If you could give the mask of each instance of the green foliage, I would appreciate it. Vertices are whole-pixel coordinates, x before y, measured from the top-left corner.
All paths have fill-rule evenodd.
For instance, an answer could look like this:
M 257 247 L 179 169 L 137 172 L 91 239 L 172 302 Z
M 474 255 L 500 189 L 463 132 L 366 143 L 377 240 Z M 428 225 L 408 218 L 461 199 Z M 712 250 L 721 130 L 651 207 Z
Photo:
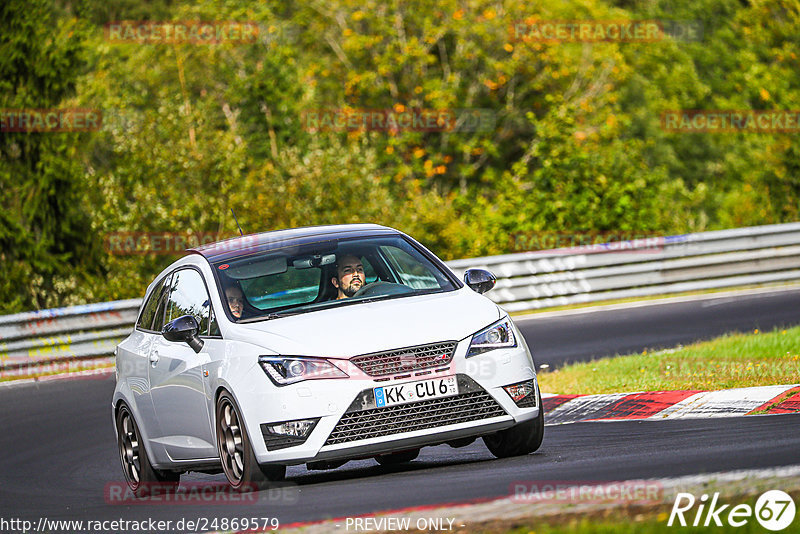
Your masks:
M 174 256 L 123 256 L 102 250 L 103 239 L 115 232 L 209 232 L 235 236 L 232 206 L 247 233 L 315 223 L 377 222 L 407 231 L 446 259 L 512 252 L 511 235 L 518 232 L 639 231 L 668 234 L 797 220 L 800 215 L 800 151 L 792 134 L 694 134 L 666 132 L 659 122 L 663 111 L 685 109 L 797 109 L 800 13 L 798 0 L 744 3 L 733 0 L 626 2 L 575 0 L 560 3 L 517 0 L 419 0 L 415 1 L 341 0 L 255 3 L 204 0 L 191 4 L 160 0 L 107 3 L 85 0 L 55 8 L 42 1 L 9 0 L 0 9 L 0 96 L 3 108 L 85 107 L 104 110 L 104 128 L 94 133 L 3 133 L 0 139 L 0 253 L 5 269 L 0 284 L 3 311 L 140 296 L 145 286 Z M 687 19 L 703 23 L 701 41 L 611 42 L 551 42 L 514 39 L 510 29 L 519 21 Z M 315 131 L 303 122 L 304 112 L 324 110 L 454 110 L 479 109 L 491 120 L 485 128 L 438 131 Z M 260 27 L 255 43 L 112 43 L 103 25 L 119 21 L 251 21 Z
M 97 266 L 90 262 L 98 253 L 90 233 L 91 215 L 81 202 L 86 186 L 78 156 L 81 139 L 76 133 L 43 133 L 3 132 L 0 136 L 0 262 L 3 266 L 3 275 L 0 279 L 1 310 L 9 312 L 45 307 L 83 300 L 82 288 L 89 273 L 97 272 Z M 79 20 L 57 16 L 47 0 L 26 1 L 10 0 L 0 5 L 0 110 L 14 110 L 56 107 L 74 92 L 76 82 L 83 70 L 82 56 L 86 25 Z

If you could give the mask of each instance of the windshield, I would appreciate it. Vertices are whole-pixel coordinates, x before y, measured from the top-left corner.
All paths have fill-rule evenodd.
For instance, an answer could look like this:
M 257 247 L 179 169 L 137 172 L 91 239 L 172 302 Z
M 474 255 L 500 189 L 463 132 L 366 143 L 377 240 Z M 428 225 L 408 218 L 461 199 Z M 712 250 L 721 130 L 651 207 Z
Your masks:
M 226 312 L 233 321 L 261 320 L 361 302 L 452 290 L 457 287 L 445 272 L 412 244 L 401 236 L 331 240 L 283 249 L 213 264 L 226 306 Z

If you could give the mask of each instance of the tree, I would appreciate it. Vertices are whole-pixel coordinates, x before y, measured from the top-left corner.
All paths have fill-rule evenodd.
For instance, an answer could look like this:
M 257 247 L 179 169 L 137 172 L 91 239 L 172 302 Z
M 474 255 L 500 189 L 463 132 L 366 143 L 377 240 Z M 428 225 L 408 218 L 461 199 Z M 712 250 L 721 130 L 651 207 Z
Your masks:
M 97 272 L 96 261 L 99 250 L 89 231 L 91 220 L 84 204 L 83 172 L 78 156 L 82 134 L 70 133 L 3 131 L 0 135 L 0 258 L 4 273 L 0 280 L 0 309 L 7 312 L 46 307 L 83 300 L 84 294 L 85 273 Z M 82 56 L 85 27 L 81 21 L 60 15 L 47 0 L 8 0 L 0 6 L 0 105 L 3 111 L 57 108 L 67 103 L 84 68 Z

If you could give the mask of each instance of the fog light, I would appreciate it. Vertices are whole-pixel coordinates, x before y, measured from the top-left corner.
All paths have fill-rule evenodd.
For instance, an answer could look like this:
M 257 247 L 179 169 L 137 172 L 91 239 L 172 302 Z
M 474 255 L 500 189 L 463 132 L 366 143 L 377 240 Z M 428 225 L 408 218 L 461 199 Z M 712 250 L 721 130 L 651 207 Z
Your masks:
M 303 444 L 306 440 L 320 419 L 315 417 L 314 419 L 297 420 L 274 423 L 262 423 L 260 426 L 262 434 L 267 450 L 272 451 Z
M 278 424 L 271 425 L 267 425 L 270 433 L 274 434 L 301 438 L 307 436 L 313 428 L 318 420 L 319 419 L 308 419 L 306 420 L 299 420 L 283 422 Z
M 534 407 L 536 404 L 534 391 L 535 391 L 533 380 L 528 380 L 526 381 L 502 387 L 518 406 L 523 407 L 523 402 L 526 407 Z M 530 395 L 530 399 L 526 400 Z

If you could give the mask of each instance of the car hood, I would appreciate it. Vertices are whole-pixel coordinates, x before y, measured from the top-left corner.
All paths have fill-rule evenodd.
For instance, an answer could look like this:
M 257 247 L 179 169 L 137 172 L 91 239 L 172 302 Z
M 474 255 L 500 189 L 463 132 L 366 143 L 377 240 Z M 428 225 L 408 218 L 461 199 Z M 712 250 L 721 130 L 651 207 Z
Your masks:
M 225 338 L 251 343 L 263 347 L 274 354 L 349 358 L 360 354 L 450 340 L 461 340 L 498 320 L 502 316 L 496 304 L 468 288 L 450 292 L 406 297 L 382 301 L 367 302 L 252 323 L 235 325 L 226 332 Z

